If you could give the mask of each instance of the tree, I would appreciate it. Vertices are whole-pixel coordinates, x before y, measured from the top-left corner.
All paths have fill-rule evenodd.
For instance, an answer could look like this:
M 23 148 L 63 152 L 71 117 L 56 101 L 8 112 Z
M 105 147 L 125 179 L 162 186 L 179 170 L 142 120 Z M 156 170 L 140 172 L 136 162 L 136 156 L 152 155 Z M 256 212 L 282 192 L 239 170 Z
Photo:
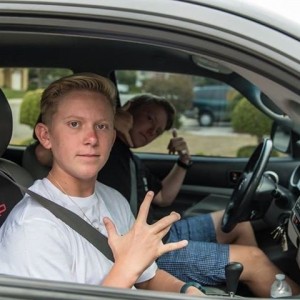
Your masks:
M 47 87 L 50 83 L 62 77 L 73 74 L 72 73 L 72 71 L 67 69 L 51 68 L 30 68 L 29 71 L 29 89 L 32 90 L 43 88 Z
M 118 83 L 123 84 L 124 84 L 128 85 L 130 90 L 135 90 L 135 86 L 137 78 L 137 76 L 136 71 L 117 71 L 117 75 L 116 73 Z
M 170 101 L 174 105 L 176 109 L 178 114 L 180 114 L 185 111 L 189 107 L 191 107 L 193 96 L 193 84 L 192 79 L 188 76 L 176 74 L 172 74 L 168 76 L 156 76 L 150 79 L 145 80 L 142 88 L 144 92 L 151 93 L 160 96 L 164 97 Z

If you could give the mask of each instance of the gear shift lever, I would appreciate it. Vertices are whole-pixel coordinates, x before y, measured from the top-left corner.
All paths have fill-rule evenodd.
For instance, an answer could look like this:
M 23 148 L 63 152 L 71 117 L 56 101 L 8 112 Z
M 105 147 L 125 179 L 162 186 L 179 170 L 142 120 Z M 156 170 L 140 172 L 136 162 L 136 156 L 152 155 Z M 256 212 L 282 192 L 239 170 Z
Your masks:
M 243 270 L 243 266 L 241 263 L 235 262 L 229 262 L 225 267 L 225 273 L 226 281 L 227 291 L 230 297 L 234 297 L 235 294 L 237 290 L 239 279 L 240 276 Z

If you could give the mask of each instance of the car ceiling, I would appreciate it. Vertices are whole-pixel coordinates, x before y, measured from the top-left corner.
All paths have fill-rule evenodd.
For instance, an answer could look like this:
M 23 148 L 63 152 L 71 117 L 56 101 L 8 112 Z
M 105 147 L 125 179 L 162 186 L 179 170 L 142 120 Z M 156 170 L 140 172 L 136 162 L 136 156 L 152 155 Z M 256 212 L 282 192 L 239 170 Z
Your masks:
M 17 67 L 27 66 L 38 67 L 68 67 L 76 71 L 92 70 L 106 74 L 113 70 L 118 70 L 122 69 L 129 70 L 137 70 L 141 69 L 154 71 L 185 72 L 192 74 L 201 74 L 226 80 L 226 76 L 200 68 L 193 62 L 189 53 L 168 48 L 155 46 L 147 44 L 112 40 L 110 39 L 98 39 L 74 36 L 35 34 L 13 34 L 10 32 L 1 34 L 0 49 L 0 62 L 1 66 L 6 67 L 12 66 Z

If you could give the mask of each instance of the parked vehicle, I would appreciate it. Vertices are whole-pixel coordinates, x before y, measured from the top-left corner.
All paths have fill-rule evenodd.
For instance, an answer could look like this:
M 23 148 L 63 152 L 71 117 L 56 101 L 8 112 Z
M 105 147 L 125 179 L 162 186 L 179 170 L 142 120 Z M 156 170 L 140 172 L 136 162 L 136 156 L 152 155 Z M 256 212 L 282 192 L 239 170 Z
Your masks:
M 230 103 L 228 99 L 228 93 L 231 88 L 227 85 L 209 85 L 211 86 L 195 87 L 194 90 L 193 109 L 196 109 L 197 118 L 200 126 L 212 126 L 214 122 L 226 121 L 230 121 Z
M 257 146 L 257 137 L 244 132 L 221 131 L 217 130 L 211 135 L 210 128 L 204 127 L 196 133 L 191 133 L 194 124 L 185 124 L 179 133 L 185 136 L 191 150 L 193 165 L 188 171 L 183 185 L 173 205 L 165 208 L 153 207 L 157 219 L 175 210 L 185 216 L 225 209 L 225 219 L 236 222 L 242 221 L 238 217 L 241 210 L 250 212 L 246 219 L 252 222 L 258 245 L 281 270 L 300 284 L 299 256 L 300 222 L 299 202 L 300 190 L 300 150 L 299 146 L 300 134 L 300 21 L 300 1 L 207 0 L 189 1 L 157 0 L 87 0 L 83 1 L 73 0 L 0 0 L 0 87 L 5 91 L 12 86 L 10 80 L 14 80 L 13 86 L 26 90 L 23 86 L 32 69 L 51 69 L 56 76 L 62 70 L 73 72 L 93 72 L 109 77 L 117 83 L 118 70 L 136 71 L 138 84 L 129 87 L 129 93 L 150 91 L 158 93 L 157 87 L 165 87 L 172 74 L 181 75 L 180 80 L 172 81 L 169 90 L 159 90 L 186 109 L 188 100 L 181 91 L 186 87 L 193 88 L 190 79 L 198 76 L 215 79 L 234 88 L 271 120 L 290 129 L 274 136 L 281 137 L 280 155 L 266 159 L 267 155 L 237 158 L 236 153 L 239 148 L 251 145 Z M 195 299 L 181 294 L 120 289 L 1 275 L 0 265 L 0 299 L 7 299 L 173 299 Z M 0 169 L 8 173 L 13 180 L 27 186 L 39 175 L 35 173 L 37 169 L 24 154 L 26 147 L 32 139 L 32 128 L 27 127 L 27 131 L 18 130 L 18 126 L 27 126 L 18 122 L 19 113 L 16 107 L 13 116 L 14 128 L 6 110 L 0 103 Z M 165 141 L 161 147 L 137 149 L 137 153 L 153 173 L 162 179 L 177 161 L 177 155 L 168 155 Z M 6 208 L 3 201 L 10 198 L 19 201 L 22 196 L 3 180 L 0 180 L 0 218 L 4 219 Z M 282 252 L 281 243 L 273 239 L 270 234 L 280 223 L 288 220 L 287 240 L 288 250 Z M 247 299 L 253 299 L 253 293 L 240 287 L 237 294 Z M 251 191 L 245 202 L 241 192 Z M 172 133 L 168 132 L 161 137 L 168 141 Z M 202 117 L 202 124 L 208 125 L 211 121 Z M 259 154 L 265 154 L 264 148 L 259 148 Z M 30 116 L 33 109 L 24 114 Z M 217 299 L 229 299 L 223 295 Z M 257 122 L 251 117 L 249 122 Z M 11 130 L 14 136 L 10 141 Z M 239 211 L 230 209 L 235 206 Z

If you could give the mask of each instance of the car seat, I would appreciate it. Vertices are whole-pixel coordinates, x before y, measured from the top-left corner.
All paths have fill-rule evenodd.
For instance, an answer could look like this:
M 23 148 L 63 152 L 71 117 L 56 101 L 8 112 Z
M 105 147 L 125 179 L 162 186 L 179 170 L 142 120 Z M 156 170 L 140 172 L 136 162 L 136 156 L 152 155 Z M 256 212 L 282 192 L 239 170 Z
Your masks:
M 16 182 L 28 188 L 32 184 L 34 180 L 32 176 L 23 168 L 17 164 L 2 157 L 8 146 L 12 136 L 13 121 L 12 112 L 9 104 L 2 90 L 0 88 L 0 129 L 1 133 L 0 146 L 0 170 Z M 16 204 L 22 199 L 23 195 L 19 189 L 12 183 L 4 177 L 0 176 L 0 228 L 9 213 Z
M 43 166 L 37 159 L 35 153 L 35 149 L 38 144 L 38 141 L 34 143 L 27 146 L 23 154 L 22 162 L 22 166 L 32 175 L 35 180 L 38 179 L 46 178 L 51 168 L 47 166 Z

